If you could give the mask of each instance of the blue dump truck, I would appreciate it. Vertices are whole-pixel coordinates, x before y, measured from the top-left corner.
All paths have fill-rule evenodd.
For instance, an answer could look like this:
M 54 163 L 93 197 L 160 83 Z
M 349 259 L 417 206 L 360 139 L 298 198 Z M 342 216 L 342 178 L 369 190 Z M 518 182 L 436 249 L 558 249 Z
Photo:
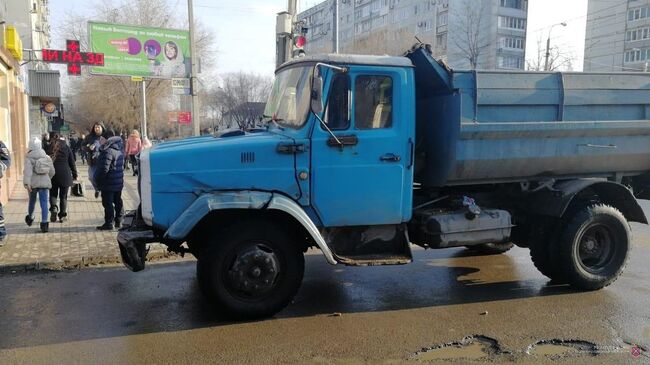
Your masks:
M 329 264 L 360 265 L 406 264 L 412 261 L 411 244 L 431 248 L 465 247 L 483 253 L 500 254 L 515 245 L 528 248 L 535 267 L 554 282 L 568 284 L 580 290 L 598 290 L 615 281 L 625 267 L 631 243 L 630 222 L 648 223 L 636 199 L 650 196 L 650 74 L 632 73 L 605 74 L 452 70 L 434 59 L 426 45 L 416 45 L 402 57 L 339 55 L 307 56 L 279 66 L 260 128 L 163 143 L 141 153 L 139 189 L 141 201 L 138 211 L 130 213 L 117 238 L 125 266 L 136 272 L 144 269 L 148 242 L 161 242 L 174 252 L 193 254 L 197 259 L 197 274 L 201 289 L 219 311 L 235 317 L 265 317 L 282 310 L 292 299 L 302 283 L 305 251 L 318 247 Z

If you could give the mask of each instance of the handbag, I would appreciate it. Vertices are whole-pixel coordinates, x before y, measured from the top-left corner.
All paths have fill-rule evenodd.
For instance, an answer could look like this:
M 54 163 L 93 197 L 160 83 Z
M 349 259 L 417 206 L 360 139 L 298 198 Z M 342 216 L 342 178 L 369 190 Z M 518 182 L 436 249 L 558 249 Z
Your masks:
M 83 182 L 79 181 L 74 181 L 73 184 L 71 191 L 73 196 L 82 197 L 84 196 L 84 186 Z

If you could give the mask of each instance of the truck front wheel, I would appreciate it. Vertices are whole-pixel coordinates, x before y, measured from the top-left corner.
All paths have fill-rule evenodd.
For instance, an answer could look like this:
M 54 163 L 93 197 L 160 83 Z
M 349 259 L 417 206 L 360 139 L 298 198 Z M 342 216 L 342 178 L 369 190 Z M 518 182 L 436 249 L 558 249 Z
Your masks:
M 209 300 L 222 312 L 231 317 L 242 318 L 257 318 L 270 316 L 280 311 L 290 303 L 300 286 L 304 271 L 304 258 L 302 253 L 294 243 L 291 236 L 279 226 L 263 220 L 255 220 L 234 226 L 219 236 L 213 238 L 213 242 L 204 242 L 210 245 L 200 257 L 197 263 L 197 271 L 200 287 Z
M 566 224 L 557 242 L 557 273 L 571 285 L 579 289 L 594 290 L 602 288 L 614 282 L 622 272 L 626 263 L 630 246 L 630 228 L 625 218 L 620 211 L 612 207 L 604 205 L 591 205 L 577 212 Z

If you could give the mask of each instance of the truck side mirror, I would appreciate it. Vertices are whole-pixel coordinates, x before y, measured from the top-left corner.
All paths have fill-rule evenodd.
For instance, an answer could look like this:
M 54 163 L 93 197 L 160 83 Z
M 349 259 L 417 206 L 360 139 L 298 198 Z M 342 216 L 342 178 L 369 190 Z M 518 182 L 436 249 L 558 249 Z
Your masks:
M 311 102 L 311 108 L 313 113 L 318 114 L 322 113 L 323 109 L 322 94 L 323 96 L 323 80 L 320 74 L 318 66 L 315 66 L 314 73 L 312 79 Z

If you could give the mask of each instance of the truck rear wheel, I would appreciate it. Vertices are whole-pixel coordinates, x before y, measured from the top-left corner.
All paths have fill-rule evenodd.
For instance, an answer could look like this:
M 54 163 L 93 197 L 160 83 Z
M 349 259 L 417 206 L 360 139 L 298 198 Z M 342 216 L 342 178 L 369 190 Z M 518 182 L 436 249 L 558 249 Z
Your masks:
M 295 295 L 300 286 L 304 271 L 304 258 L 302 253 L 294 243 L 292 237 L 279 226 L 263 220 L 255 220 L 234 226 L 213 241 L 200 257 L 197 263 L 198 280 L 202 291 L 217 308 L 229 316 L 239 318 L 259 318 L 273 315 L 288 305 Z
M 556 244 L 557 262 L 557 273 L 571 285 L 579 289 L 594 290 L 602 288 L 610 284 L 620 276 L 626 264 L 630 246 L 630 228 L 625 218 L 620 211 L 612 207 L 604 205 L 593 205 L 580 210 L 569 220 L 562 231 Z
M 466 246 L 468 249 L 482 254 L 489 255 L 501 254 L 506 252 L 510 250 L 514 245 L 513 243 L 488 243 L 484 244 Z
M 553 232 L 550 224 L 539 223 L 533 227 L 528 236 L 528 243 L 530 251 L 531 260 L 540 273 L 557 283 L 562 283 L 562 279 L 558 273 L 557 267 L 557 262 L 554 248 L 556 236 Z

